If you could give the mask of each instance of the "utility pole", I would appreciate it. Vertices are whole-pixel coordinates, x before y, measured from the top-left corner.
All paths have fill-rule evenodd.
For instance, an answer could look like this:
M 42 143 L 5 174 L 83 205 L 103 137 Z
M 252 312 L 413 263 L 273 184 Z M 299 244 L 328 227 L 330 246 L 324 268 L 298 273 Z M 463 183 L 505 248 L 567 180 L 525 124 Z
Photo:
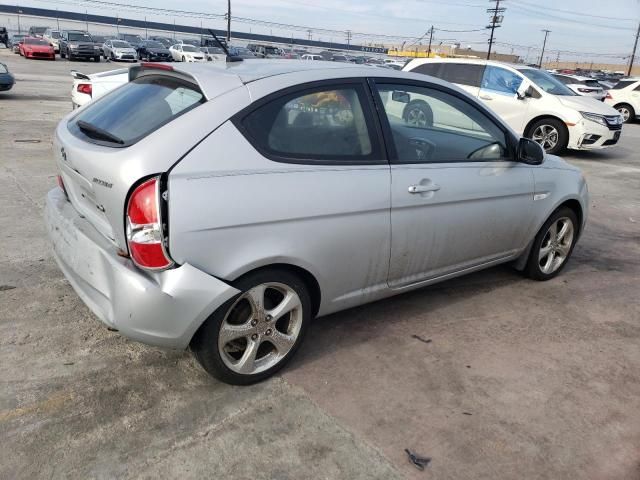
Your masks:
M 638 28 L 638 29 L 636 34 L 634 46 L 629 65 L 629 67 L 627 75 L 630 76 L 632 75 L 632 71 L 633 67 L 639 39 L 640 35 L 640 22 Z
M 18 9 L 17 11 L 17 15 L 18 31 L 19 36 L 21 33 L 20 14 L 22 13 L 22 10 Z
M 542 67 L 544 56 L 548 34 L 552 32 L 551 31 L 547 29 L 543 29 L 545 30 L 542 30 L 545 34 L 542 50 L 540 57 L 540 59 L 538 65 L 539 68 L 543 68 Z
M 308 29 L 307 31 L 308 35 L 308 40 L 311 41 L 312 39 L 312 29 Z
M 231 38 L 231 0 L 228 0 L 228 4 L 227 19 L 227 42 L 230 42 Z
M 496 4 L 494 8 L 487 9 L 487 13 L 491 13 L 490 25 L 486 26 L 486 29 L 491 29 L 491 32 L 489 42 L 489 46 L 487 54 L 487 60 L 489 60 L 491 55 L 492 48 L 494 40 L 494 32 L 496 28 L 500 28 L 502 22 L 504 18 L 503 14 L 506 10 L 506 8 L 500 8 L 500 0 L 489 0 L 491 1 L 495 1 Z
M 58 32 L 60 30 L 59 19 L 59 11 L 57 7 L 56 9 L 56 14 L 57 28 Z
M 347 30 L 346 33 L 346 38 L 348 46 L 349 51 L 350 49 L 350 44 L 352 36 L 352 32 L 351 30 Z
M 434 26 L 432 25 L 429 31 L 430 35 L 429 39 L 427 55 L 427 58 L 430 58 L 432 42 L 434 30 Z
M 88 22 L 88 12 L 89 11 L 85 10 L 85 17 L 86 29 L 87 33 L 89 31 Z

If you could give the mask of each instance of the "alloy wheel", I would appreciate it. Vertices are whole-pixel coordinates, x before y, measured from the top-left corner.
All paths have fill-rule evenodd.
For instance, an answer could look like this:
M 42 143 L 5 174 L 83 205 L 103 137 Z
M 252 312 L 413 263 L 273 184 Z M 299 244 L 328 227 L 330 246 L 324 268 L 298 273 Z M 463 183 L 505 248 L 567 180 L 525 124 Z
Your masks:
M 218 336 L 218 348 L 220 356 L 226 366 L 234 372 L 246 375 L 251 375 L 267 370 L 280 362 L 294 346 L 300 333 L 303 321 L 303 310 L 302 303 L 297 293 L 289 286 L 279 283 L 263 283 L 243 293 L 228 310 L 221 324 Z
M 534 131 L 532 137 L 533 140 L 542 146 L 545 151 L 551 150 L 557 146 L 559 139 L 559 134 L 558 130 L 554 127 L 550 125 L 539 125 Z
M 574 228 L 572 220 L 567 217 L 561 217 L 551 224 L 542 241 L 538 256 L 538 263 L 541 271 L 545 274 L 550 274 L 556 271 L 564 264 L 570 253 L 573 242 L 574 232 Z
M 621 106 L 617 108 L 618 112 L 622 115 L 623 118 L 623 122 L 628 122 L 631 116 L 631 113 L 628 107 L 625 106 Z

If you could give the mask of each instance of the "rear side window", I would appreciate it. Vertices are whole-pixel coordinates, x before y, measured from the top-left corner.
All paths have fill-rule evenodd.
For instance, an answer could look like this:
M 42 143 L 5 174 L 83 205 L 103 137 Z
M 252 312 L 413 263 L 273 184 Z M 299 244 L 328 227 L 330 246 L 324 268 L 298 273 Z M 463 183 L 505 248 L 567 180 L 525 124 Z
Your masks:
M 637 82 L 633 81 L 627 81 L 621 80 L 623 81 L 619 81 L 612 89 L 623 89 L 628 87 Z
M 417 73 L 428 75 L 435 77 L 441 77 L 439 75 L 442 65 L 441 63 L 427 63 L 420 65 L 410 71 Z
M 362 85 L 346 86 L 325 87 L 306 90 L 283 96 L 270 101 L 248 114 L 239 125 L 255 147 L 268 157 L 278 161 L 291 161 L 301 163 L 308 161 L 352 162 L 380 160 L 372 141 L 370 133 L 373 129 L 369 115 L 365 115 L 365 97 Z
M 442 63 L 442 70 L 440 73 L 440 78 L 449 82 L 474 87 L 480 87 L 484 69 L 484 65 L 447 63 Z
M 75 135 L 86 140 L 115 147 L 132 145 L 144 137 L 183 114 L 205 102 L 204 96 L 195 85 L 174 77 L 159 75 L 146 75 L 138 78 L 96 101 L 69 122 L 69 129 Z

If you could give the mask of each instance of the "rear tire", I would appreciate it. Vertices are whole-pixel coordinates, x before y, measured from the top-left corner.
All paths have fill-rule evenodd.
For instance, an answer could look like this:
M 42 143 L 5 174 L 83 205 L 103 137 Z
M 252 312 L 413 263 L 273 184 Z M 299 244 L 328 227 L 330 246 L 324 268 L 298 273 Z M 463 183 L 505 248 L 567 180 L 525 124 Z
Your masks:
M 185 55 L 184 57 L 183 55 L 181 61 L 184 62 L 186 61 Z
M 195 357 L 205 370 L 214 377 L 229 384 L 244 385 L 255 383 L 270 377 L 287 364 L 300 346 L 312 317 L 312 302 L 306 285 L 299 277 L 285 270 L 271 269 L 248 274 L 233 284 L 241 292 L 218 308 L 203 324 L 193 338 L 190 346 Z
M 528 277 L 534 280 L 541 281 L 550 280 L 559 274 L 565 267 L 569 260 L 578 237 L 579 227 L 577 216 L 574 211 L 567 207 L 561 207 L 552 214 L 539 231 L 534 240 L 526 266 L 523 272 Z
M 526 137 L 534 140 L 542 146 L 546 153 L 551 154 L 558 154 L 566 150 L 569 139 L 569 134 L 566 125 L 559 120 L 552 118 L 543 118 L 531 125 L 525 134 Z
M 634 108 L 628 104 L 622 103 L 615 106 L 614 108 L 622 115 L 624 123 L 631 123 L 635 120 L 636 114 Z

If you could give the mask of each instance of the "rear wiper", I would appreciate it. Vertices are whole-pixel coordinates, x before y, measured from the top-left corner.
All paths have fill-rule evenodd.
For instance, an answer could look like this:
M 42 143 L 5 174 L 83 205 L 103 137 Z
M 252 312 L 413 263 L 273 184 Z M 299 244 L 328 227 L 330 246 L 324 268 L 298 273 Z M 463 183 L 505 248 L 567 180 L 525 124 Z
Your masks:
M 76 123 L 79 129 L 89 136 L 93 138 L 106 140 L 115 143 L 119 144 L 124 145 L 124 140 L 112 134 L 107 131 L 96 126 L 91 123 L 82 120 L 78 120 Z

